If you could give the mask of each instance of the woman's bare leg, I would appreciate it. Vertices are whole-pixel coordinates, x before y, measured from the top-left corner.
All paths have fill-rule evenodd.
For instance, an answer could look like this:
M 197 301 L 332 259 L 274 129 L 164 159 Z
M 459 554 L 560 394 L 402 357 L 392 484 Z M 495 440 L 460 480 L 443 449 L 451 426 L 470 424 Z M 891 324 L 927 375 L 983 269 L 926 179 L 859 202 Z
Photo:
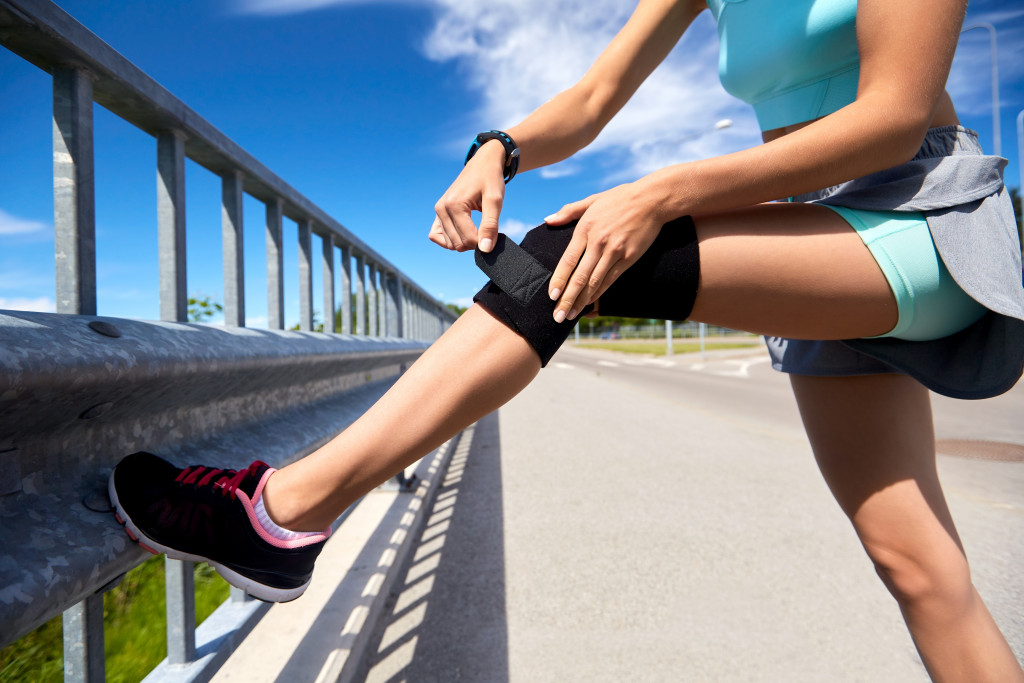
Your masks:
M 311 455 L 284 468 L 271 477 L 264 491 L 264 504 L 276 523 L 293 530 L 322 530 L 365 493 L 515 396 L 535 377 L 540 368 L 540 359 L 524 339 L 493 317 L 482 307 L 474 304 L 432 345 L 373 407 L 344 432 Z
M 539 359 L 526 341 L 477 304 L 461 317 L 410 369 L 375 406 L 338 437 L 304 459 L 282 469 L 270 479 L 264 491 L 264 502 L 274 521 L 294 530 L 322 530 L 362 495 L 484 415 L 501 406 L 525 387 L 539 371 Z M 694 318 L 757 332 L 819 338 L 845 338 L 883 333 L 896 324 L 896 312 L 889 286 L 865 246 L 843 219 L 826 208 L 801 205 L 768 205 L 696 220 L 701 253 L 701 286 L 694 308 Z
M 794 378 L 794 385 L 823 472 L 901 607 L 918 649 L 936 680 L 1021 680 L 1021 671 L 972 586 L 965 559 L 934 472 L 934 446 L 927 392 L 909 378 L 888 375 L 862 378 Z M 288 529 L 323 529 L 358 497 L 517 394 L 539 372 L 539 359 L 526 341 L 476 305 L 456 322 L 412 367 L 377 404 L 346 431 L 312 455 L 279 471 L 267 484 L 264 500 L 273 518 Z M 772 335 L 818 339 L 844 339 L 882 334 L 896 325 L 898 314 L 888 283 L 862 241 L 840 216 L 823 207 L 775 204 L 695 219 L 701 258 L 701 281 L 692 317 L 699 320 Z
M 824 478 L 854 527 L 883 582 L 896 599 L 927 670 L 934 681 L 1007 682 L 1024 680 L 1024 673 L 971 582 L 967 560 L 942 492 L 937 472 L 931 409 L 927 389 L 904 375 L 875 375 L 859 377 L 791 377 L 803 421 Z

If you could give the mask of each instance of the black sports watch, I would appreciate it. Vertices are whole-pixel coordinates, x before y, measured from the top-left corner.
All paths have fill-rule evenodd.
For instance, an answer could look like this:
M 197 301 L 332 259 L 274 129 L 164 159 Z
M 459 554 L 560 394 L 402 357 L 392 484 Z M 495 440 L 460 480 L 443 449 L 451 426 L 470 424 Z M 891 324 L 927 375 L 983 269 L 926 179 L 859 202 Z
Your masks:
M 469 162 L 483 144 L 491 140 L 498 140 L 504 147 L 506 154 L 504 169 L 504 181 L 506 185 L 516 174 L 519 163 L 520 149 L 507 133 L 495 130 L 480 133 L 475 137 L 468 150 L 464 164 Z

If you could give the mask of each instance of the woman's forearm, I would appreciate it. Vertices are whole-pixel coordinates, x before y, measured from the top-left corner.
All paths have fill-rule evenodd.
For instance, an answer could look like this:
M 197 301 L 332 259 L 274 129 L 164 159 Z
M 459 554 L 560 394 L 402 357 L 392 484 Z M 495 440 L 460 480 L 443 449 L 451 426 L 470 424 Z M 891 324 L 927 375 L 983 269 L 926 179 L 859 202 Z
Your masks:
M 560 93 L 537 109 L 521 122 L 507 131 L 520 147 L 520 172 L 553 164 L 568 158 L 590 143 L 601 130 L 602 125 L 590 101 L 590 94 L 580 84 Z
M 860 100 L 833 114 L 785 136 L 750 149 L 704 160 L 667 167 L 637 181 L 666 222 L 681 215 L 718 212 L 775 200 L 830 186 L 892 167 L 909 160 L 921 144 L 927 125 L 912 117 L 886 116 L 883 108 L 874 106 L 869 100 Z

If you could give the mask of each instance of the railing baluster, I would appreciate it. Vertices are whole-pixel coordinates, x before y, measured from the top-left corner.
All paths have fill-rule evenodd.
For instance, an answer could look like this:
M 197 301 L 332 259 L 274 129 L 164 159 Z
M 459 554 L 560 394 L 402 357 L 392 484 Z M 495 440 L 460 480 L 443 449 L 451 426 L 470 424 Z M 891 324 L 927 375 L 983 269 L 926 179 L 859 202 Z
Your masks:
M 105 676 L 103 607 L 103 594 L 99 593 L 88 597 L 69 608 L 63 615 L 64 683 L 103 683 Z
M 352 297 L 351 274 L 351 247 L 344 243 L 341 247 L 341 289 L 340 293 L 341 329 L 341 334 L 352 334 Z
M 378 271 L 377 295 L 379 323 L 379 335 L 382 337 L 388 337 L 388 332 L 387 309 L 386 307 L 387 295 L 385 289 L 385 284 L 386 272 L 382 269 Z
M 413 293 L 411 302 L 413 322 L 414 336 L 413 338 L 419 340 L 423 338 L 423 331 L 422 308 L 420 304 L 420 297 L 418 293 Z
M 365 257 L 361 254 L 357 253 L 355 261 L 356 261 L 356 302 L 355 333 L 361 335 L 367 335 L 366 325 L 365 270 Z
M 413 318 L 413 307 L 410 298 L 413 295 L 403 287 L 401 293 L 401 321 L 402 337 L 409 339 L 416 339 L 416 323 Z
M 167 639 L 167 653 L 169 664 L 183 664 L 193 661 L 196 653 L 195 638 L 195 628 L 196 624 L 193 562 L 165 558 L 165 580 Z
M 300 331 L 312 331 L 313 327 L 311 241 L 311 222 L 307 219 L 301 219 L 298 223 L 298 234 L 299 248 L 298 252 L 299 264 Z
M 334 256 L 334 242 L 332 234 L 325 234 L 322 240 L 322 265 L 324 320 L 324 332 L 333 333 L 337 331 L 335 308 L 335 279 Z
M 158 179 L 157 188 L 159 285 L 160 295 L 160 317 L 163 321 L 186 322 L 188 313 L 186 250 L 185 171 L 184 132 L 175 130 L 162 133 L 157 137 L 157 155 Z
M 229 326 L 245 326 L 243 230 L 243 185 L 241 172 L 235 171 L 222 176 L 222 220 L 224 283 L 224 304 L 225 324 Z
M 395 337 L 400 338 L 404 336 L 404 330 L 402 316 L 402 284 L 400 275 L 396 273 L 389 278 L 388 285 L 389 329 Z
M 376 284 L 377 278 L 377 270 L 372 262 L 368 264 L 368 287 L 367 291 L 368 327 L 368 334 L 371 336 L 378 336 L 377 319 L 377 288 Z
M 283 268 L 283 229 L 282 225 L 283 201 L 280 197 L 266 204 L 266 236 L 268 311 L 268 329 L 284 329 L 284 291 Z
M 60 313 L 93 315 L 97 313 L 95 246 L 95 188 L 93 142 L 93 92 L 91 76 L 83 70 L 64 68 L 53 71 L 53 152 L 56 283 L 56 311 Z

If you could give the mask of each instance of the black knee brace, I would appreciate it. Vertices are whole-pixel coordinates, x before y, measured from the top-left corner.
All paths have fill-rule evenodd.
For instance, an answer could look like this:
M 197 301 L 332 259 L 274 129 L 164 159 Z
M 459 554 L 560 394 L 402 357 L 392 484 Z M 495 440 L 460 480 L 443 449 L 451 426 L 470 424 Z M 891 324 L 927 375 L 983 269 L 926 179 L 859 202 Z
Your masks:
M 556 303 L 548 297 L 547 285 L 572 236 L 577 222 L 564 226 L 541 225 L 526 234 L 520 246 L 500 234 L 493 250 L 486 254 L 476 251 L 476 264 L 492 279 L 474 296 L 474 300 L 527 340 L 537 353 L 544 367 L 574 328 L 575 320 L 556 323 L 553 318 Z M 688 215 L 665 224 L 652 245 L 638 261 L 620 276 L 599 299 L 600 315 L 685 321 L 690 315 L 699 283 L 699 256 L 694 223 Z M 593 310 L 591 305 L 584 308 L 581 316 Z

